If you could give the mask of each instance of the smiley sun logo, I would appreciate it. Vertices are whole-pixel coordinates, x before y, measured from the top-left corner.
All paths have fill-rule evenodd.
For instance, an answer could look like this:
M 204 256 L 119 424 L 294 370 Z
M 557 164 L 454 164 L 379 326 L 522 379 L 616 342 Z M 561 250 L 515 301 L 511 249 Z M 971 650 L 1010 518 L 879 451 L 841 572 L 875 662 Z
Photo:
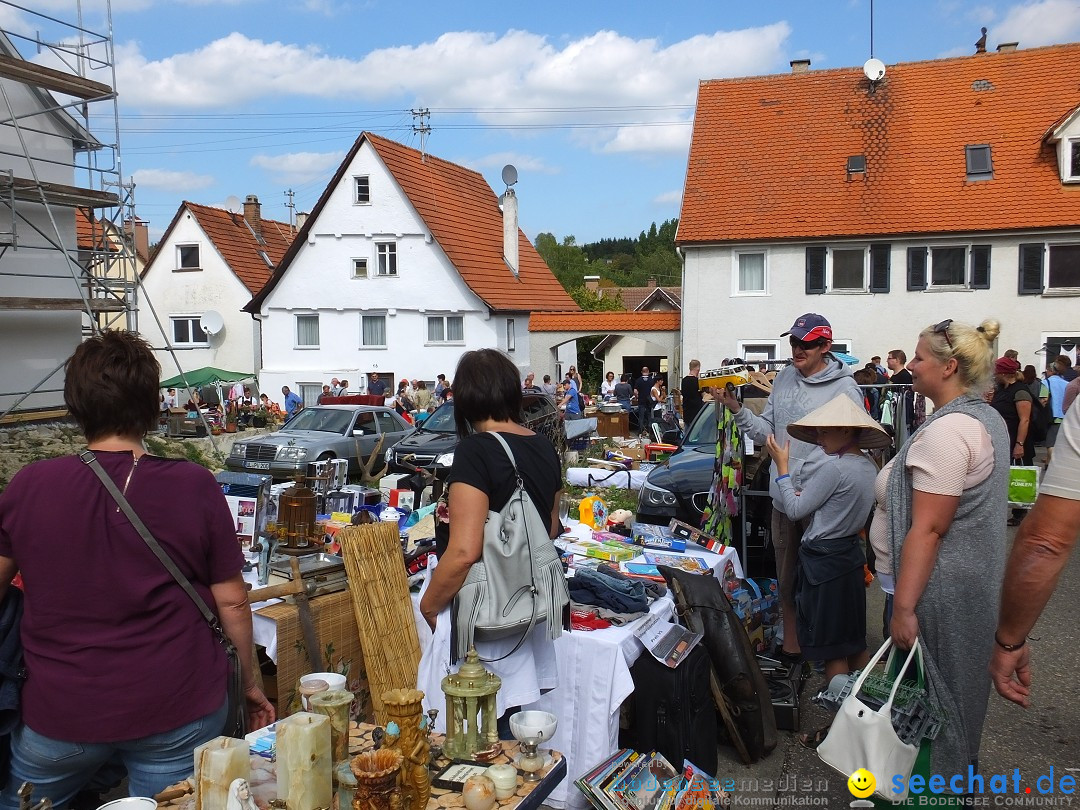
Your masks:
M 857 798 L 866 798 L 875 792 L 876 782 L 874 774 L 864 768 L 861 768 L 850 775 L 847 783 L 850 793 Z

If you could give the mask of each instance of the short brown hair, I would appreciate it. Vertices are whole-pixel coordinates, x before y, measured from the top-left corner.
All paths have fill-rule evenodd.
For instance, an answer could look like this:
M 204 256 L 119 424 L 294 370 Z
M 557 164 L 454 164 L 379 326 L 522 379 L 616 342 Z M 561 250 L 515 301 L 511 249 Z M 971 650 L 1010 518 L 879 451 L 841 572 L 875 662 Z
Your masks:
M 65 363 L 64 399 L 69 410 L 89 442 L 110 436 L 141 437 L 157 425 L 159 406 L 158 389 L 160 366 L 149 344 L 135 333 L 121 330 L 106 330 L 82 343 Z
M 888 356 L 891 358 L 898 359 L 902 365 L 906 364 L 907 360 L 906 353 L 901 349 L 895 349 L 889 351 Z

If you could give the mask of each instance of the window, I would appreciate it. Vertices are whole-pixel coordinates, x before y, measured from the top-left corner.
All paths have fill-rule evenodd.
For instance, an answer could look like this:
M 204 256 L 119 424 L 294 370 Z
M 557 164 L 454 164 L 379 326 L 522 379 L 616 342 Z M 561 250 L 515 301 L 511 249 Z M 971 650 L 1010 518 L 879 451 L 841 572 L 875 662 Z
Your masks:
M 201 270 L 199 245 L 177 245 L 177 261 L 176 272 L 191 271 Z
M 846 169 L 848 174 L 861 173 L 866 173 L 866 159 L 864 154 L 850 156 L 847 158 Z
M 376 419 L 379 431 L 385 434 L 389 433 L 402 432 L 403 428 L 390 413 L 382 412 L 375 412 Z
M 920 246 L 907 248 L 907 290 L 918 291 L 934 288 L 950 288 L 990 289 L 991 245 Z
M 320 343 L 319 326 L 319 316 L 308 314 L 306 315 L 296 315 L 296 343 L 297 347 L 319 347 Z
M 1040 294 L 1044 292 L 1056 292 L 1075 293 L 1080 291 L 1080 243 L 1053 244 L 1035 243 L 1028 243 L 1019 245 L 1019 295 Z
M 397 260 L 396 243 L 391 242 L 387 243 L 376 243 L 379 277 L 380 276 L 397 276 Z
M 464 343 L 463 316 L 427 316 L 427 343 Z
M 361 315 L 361 345 L 364 347 L 373 347 L 377 348 L 386 346 L 386 315 Z
M 358 176 L 354 177 L 354 202 L 358 204 L 370 204 L 370 191 L 369 176 L 364 176 Z
M 1069 142 L 1069 149 L 1070 153 L 1068 165 L 1068 171 L 1067 175 L 1069 179 L 1080 180 L 1080 139 L 1074 139 Z
M 949 285 L 956 286 L 964 285 L 966 281 L 966 247 L 935 247 L 930 250 L 931 262 L 931 284 L 937 286 Z
M 874 243 L 866 247 L 844 247 L 808 246 L 805 250 L 805 291 L 807 295 L 831 292 L 857 292 L 886 293 L 890 292 L 892 246 L 887 243 Z
M 367 258 L 354 258 L 352 261 L 352 278 L 356 279 L 367 278 L 368 276 L 368 262 Z
M 304 407 L 310 407 L 318 404 L 318 399 L 322 392 L 322 384 L 318 383 L 298 383 L 299 392 L 298 393 L 302 400 Z
M 745 360 L 749 363 L 754 362 L 770 360 L 775 360 L 777 355 L 777 344 L 773 341 L 747 342 L 739 341 L 737 344 L 737 356 Z
M 833 248 L 831 252 L 831 283 L 829 289 L 833 291 L 862 291 L 866 289 L 865 268 L 865 249 L 861 248 L 853 249 L 847 248 L 837 249 Z
M 993 175 L 991 149 L 990 145 L 967 145 L 965 149 L 967 180 L 978 180 L 991 179 Z
M 766 256 L 764 251 L 746 252 L 737 251 L 735 255 L 736 261 L 736 286 L 733 294 L 740 295 L 762 295 L 767 294 L 766 279 Z
M 1064 245 L 1049 245 L 1049 271 L 1046 287 L 1051 288 L 1061 288 L 1080 289 L 1080 244 L 1068 244 Z
M 508 352 L 514 352 L 516 347 L 516 330 L 515 319 L 508 318 L 506 324 L 506 344 Z
M 176 346 L 209 346 L 209 340 L 201 325 L 201 318 L 197 316 L 183 316 L 179 317 L 171 317 L 172 327 L 172 343 Z

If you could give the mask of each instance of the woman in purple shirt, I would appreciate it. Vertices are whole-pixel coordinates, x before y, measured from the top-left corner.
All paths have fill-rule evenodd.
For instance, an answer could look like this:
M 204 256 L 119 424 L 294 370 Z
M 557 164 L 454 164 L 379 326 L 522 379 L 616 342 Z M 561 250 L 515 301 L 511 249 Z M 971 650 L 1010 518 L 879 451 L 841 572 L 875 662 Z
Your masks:
M 12 734 L 11 778 L 0 799 L 0 808 L 18 808 L 17 790 L 24 780 L 35 784 L 35 800 L 47 797 L 63 808 L 105 762 L 121 760 L 127 770 L 131 795 L 151 796 L 191 773 L 193 748 L 219 735 L 225 719 L 227 665 L 223 650 L 195 605 L 156 558 L 90 468 L 75 455 L 35 462 L 16 474 L 0 497 L 0 594 L 19 571 L 23 575 L 24 611 L 21 627 L 27 677 L 22 689 L 22 723 Z M 66 364 L 65 401 L 96 457 L 166 552 L 215 612 L 240 653 L 251 728 L 272 723 L 275 711 L 253 681 L 251 617 L 241 570 L 243 559 L 224 497 L 211 472 L 191 462 L 149 456 L 142 439 L 156 424 L 159 366 L 148 344 L 130 332 L 108 331 L 81 344 Z

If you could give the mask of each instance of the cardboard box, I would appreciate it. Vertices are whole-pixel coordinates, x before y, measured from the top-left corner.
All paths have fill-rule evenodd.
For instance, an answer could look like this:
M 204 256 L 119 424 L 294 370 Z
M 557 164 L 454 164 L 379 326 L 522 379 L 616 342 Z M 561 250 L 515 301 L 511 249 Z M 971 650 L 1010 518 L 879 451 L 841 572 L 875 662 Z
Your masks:
M 415 497 L 415 493 L 410 489 L 390 489 L 388 501 L 390 506 L 410 510 L 414 509 Z
M 608 437 L 625 437 L 629 435 L 629 429 L 628 412 L 624 411 L 617 413 L 606 413 L 601 411 L 596 413 L 598 435 Z
M 703 532 L 703 531 L 677 519 L 672 519 L 669 524 L 669 529 L 674 536 L 698 545 L 713 553 L 723 553 L 725 546 L 716 538 Z
M 379 483 L 379 490 L 382 495 L 382 500 L 385 502 L 389 500 L 391 490 L 398 489 L 401 481 L 410 476 L 404 474 L 389 474 L 382 477 Z

